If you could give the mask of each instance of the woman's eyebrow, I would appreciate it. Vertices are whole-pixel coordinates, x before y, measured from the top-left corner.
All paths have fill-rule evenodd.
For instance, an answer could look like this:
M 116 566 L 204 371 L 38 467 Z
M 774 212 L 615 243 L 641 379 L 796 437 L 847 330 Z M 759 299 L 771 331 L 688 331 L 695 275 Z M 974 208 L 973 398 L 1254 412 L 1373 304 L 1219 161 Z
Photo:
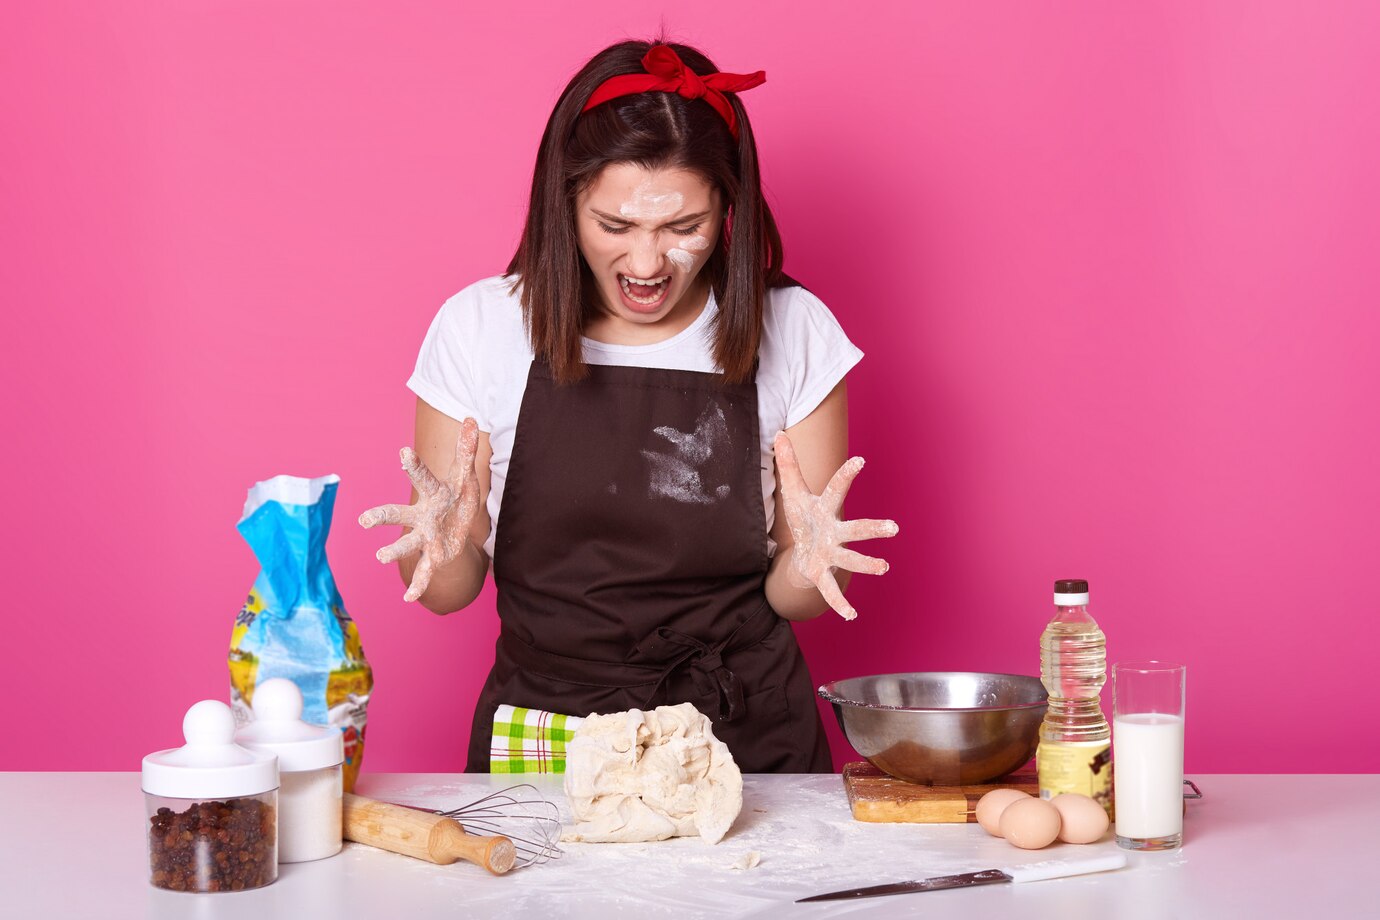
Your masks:
M 710 214 L 710 210 L 706 210 L 692 214 L 680 216 L 666 222 L 666 224 L 674 224 L 687 223 L 701 220 Z M 591 207 L 590 211 L 598 217 L 610 223 L 630 225 L 634 222 L 620 216 L 615 216 Z

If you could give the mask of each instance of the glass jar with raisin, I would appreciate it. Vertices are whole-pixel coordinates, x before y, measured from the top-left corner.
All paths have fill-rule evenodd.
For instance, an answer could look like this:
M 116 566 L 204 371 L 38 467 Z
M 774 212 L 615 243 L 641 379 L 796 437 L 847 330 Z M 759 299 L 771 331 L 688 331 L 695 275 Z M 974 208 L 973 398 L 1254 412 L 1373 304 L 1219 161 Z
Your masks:
M 233 743 L 235 720 L 227 704 L 208 699 L 191 706 L 184 719 L 185 746 L 149 754 L 143 761 L 142 782 L 146 805 L 150 882 L 156 887 L 175 891 L 210 892 L 247 890 L 264 886 L 277 879 L 278 763 L 276 755 L 248 750 Z

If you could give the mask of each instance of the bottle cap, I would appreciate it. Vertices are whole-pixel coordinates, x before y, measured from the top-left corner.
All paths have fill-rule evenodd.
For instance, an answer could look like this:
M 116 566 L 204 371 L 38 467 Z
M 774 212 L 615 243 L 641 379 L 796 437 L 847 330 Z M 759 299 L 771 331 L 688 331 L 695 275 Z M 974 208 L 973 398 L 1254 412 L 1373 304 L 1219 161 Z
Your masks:
M 301 691 L 294 681 L 284 678 L 272 678 L 256 686 L 252 695 L 253 720 L 235 734 L 235 741 L 247 749 L 278 755 L 280 772 L 291 773 L 315 770 L 338 765 L 344 761 L 343 732 L 338 728 L 314 725 L 301 720 L 303 701 Z
M 206 799 L 258 795 L 279 787 L 277 758 L 274 754 L 251 751 L 234 743 L 235 723 L 230 709 L 225 703 L 215 700 L 202 700 L 188 709 L 183 722 L 185 746 L 156 752 L 146 756 L 142 763 L 142 788 L 146 793 L 173 798 Z
M 1059 606 L 1086 606 L 1089 602 L 1089 585 L 1087 580 L 1081 579 L 1061 579 L 1055 581 L 1054 592 L 1054 605 Z

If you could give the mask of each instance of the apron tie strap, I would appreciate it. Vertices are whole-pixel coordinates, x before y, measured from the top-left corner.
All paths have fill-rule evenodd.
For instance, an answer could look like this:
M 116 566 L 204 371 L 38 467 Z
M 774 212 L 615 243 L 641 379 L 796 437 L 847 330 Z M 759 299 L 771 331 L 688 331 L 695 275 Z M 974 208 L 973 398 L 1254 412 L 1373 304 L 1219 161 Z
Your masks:
M 712 647 L 694 637 L 669 627 L 659 627 L 653 635 L 653 641 L 642 643 L 641 649 L 650 649 L 660 644 L 656 639 L 682 648 L 668 661 L 644 703 L 644 708 L 648 707 L 667 678 L 688 660 L 691 668 L 691 676 L 699 696 L 707 703 L 712 700 L 717 707 L 716 721 L 733 722 L 745 712 L 741 680 L 723 663 L 722 652 L 729 640 Z

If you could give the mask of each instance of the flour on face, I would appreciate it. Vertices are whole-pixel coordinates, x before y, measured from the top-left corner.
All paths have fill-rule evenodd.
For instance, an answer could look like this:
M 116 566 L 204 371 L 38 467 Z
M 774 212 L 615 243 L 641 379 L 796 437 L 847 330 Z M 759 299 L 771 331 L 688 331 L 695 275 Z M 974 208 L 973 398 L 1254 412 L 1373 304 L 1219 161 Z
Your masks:
M 656 427 L 655 433 L 670 442 L 672 449 L 667 452 L 645 450 L 641 452 L 650 465 L 650 492 L 653 497 L 660 496 L 684 503 L 711 504 L 726 498 L 732 489 L 724 483 L 708 491 L 702 477 L 705 466 L 716 454 L 723 455 L 730 449 L 728 426 L 723 410 L 717 403 L 710 402 L 697 420 L 694 432 L 686 433 L 669 426 Z
M 684 271 L 689 272 L 694 268 L 698 259 L 695 254 L 708 248 L 708 241 L 704 236 L 696 235 L 680 242 L 678 246 L 667 251 L 666 255 L 674 265 Z
M 696 260 L 695 255 L 680 248 L 673 248 L 666 251 L 666 256 L 675 266 L 683 271 L 689 271 L 694 267 Z
M 650 179 L 639 184 L 634 190 L 632 199 L 621 204 L 619 209 L 622 216 L 631 220 L 643 220 L 656 221 L 669 219 L 683 207 L 684 199 L 680 192 L 662 187 Z

